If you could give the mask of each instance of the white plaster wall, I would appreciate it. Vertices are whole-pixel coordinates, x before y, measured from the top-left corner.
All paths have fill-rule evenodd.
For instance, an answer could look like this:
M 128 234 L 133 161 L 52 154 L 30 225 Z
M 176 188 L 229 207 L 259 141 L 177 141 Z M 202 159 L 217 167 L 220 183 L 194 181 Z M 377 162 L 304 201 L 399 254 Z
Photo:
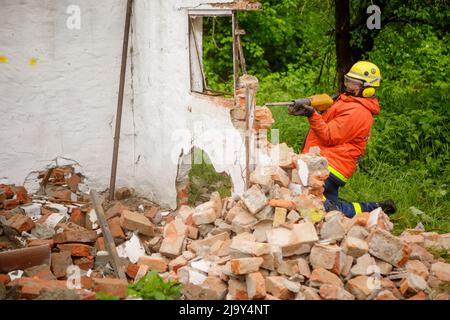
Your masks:
M 101 190 L 109 186 L 113 140 L 126 0 L 0 0 L 0 56 L 7 56 L 9 61 L 0 64 L 0 146 L 0 177 L 7 177 L 10 183 L 22 184 L 25 177 L 30 171 L 42 169 L 58 156 L 76 160 L 81 166 L 82 173 L 89 177 L 92 186 Z M 133 187 L 141 194 L 149 197 L 164 206 L 174 208 L 176 204 L 175 182 L 179 155 L 188 152 L 195 145 L 205 150 L 211 158 L 217 171 L 227 171 L 232 176 L 235 192 L 242 192 L 243 183 L 240 163 L 244 163 L 244 150 L 241 137 L 232 125 L 228 110 L 190 92 L 188 18 L 186 9 L 179 9 L 180 0 L 135 0 L 130 43 L 132 50 L 129 59 L 122 124 L 117 184 Z M 71 30 L 66 27 L 67 7 L 74 4 L 81 7 L 81 30 Z M 221 141 L 206 141 L 210 129 L 221 129 L 227 132 L 228 138 Z M 224 162 L 220 152 L 224 144 L 229 144 L 232 159 Z M 30 58 L 36 58 L 37 64 L 29 65 Z

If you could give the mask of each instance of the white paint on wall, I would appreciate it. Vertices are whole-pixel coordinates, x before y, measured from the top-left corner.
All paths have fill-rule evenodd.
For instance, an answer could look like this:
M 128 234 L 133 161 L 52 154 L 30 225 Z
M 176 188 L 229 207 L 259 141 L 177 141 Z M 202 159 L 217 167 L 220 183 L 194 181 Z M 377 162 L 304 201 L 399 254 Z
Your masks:
M 28 172 L 42 169 L 57 157 L 71 158 L 80 164 L 82 173 L 89 178 L 90 186 L 104 191 L 109 185 L 123 34 L 126 0 L 41 0 L 3 0 L 0 15 L 0 56 L 8 56 L 8 62 L 0 64 L 0 144 L 2 148 L 0 155 L 0 177 L 7 177 L 10 183 L 22 184 Z M 242 167 L 245 155 L 242 137 L 231 123 L 229 111 L 209 98 L 190 93 L 190 75 L 188 17 L 187 10 L 178 10 L 173 7 L 180 1 L 158 0 L 152 1 L 135 0 L 130 43 L 131 51 L 128 62 L 118 168 L 117 185 L 134 187 L 138 193 L 167 207 L 176 208 L 175 183 L 179 156 L 196 146 L 206 151 L 218 172 L 224 171 L 231 175 L 235 193 L 243 190 Z M 66 10 L 69 5 L 78 5 L 81 10 L 81 29 L 69 29 L 66 25 L 67 15 Z M 207 132 L 217 129 L 225 130 L 229 136 L 221 141 L 207 141 Z M 232 161 L 224 163 L 220 152 L 225 146 L 232 155 Z

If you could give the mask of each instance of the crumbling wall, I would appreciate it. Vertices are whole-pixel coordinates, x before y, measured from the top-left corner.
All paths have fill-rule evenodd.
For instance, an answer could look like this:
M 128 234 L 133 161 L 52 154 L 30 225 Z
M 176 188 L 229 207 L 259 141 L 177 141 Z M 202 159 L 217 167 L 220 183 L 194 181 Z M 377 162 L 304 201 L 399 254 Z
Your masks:
M 74 14 L 72 1 L 39 1 L 25 0 L 20 2 L 7 1 L 0 12 L 1 42 L 0 87 L 0 137 L 3 151 L 0 155 L 0 177 L 6 177 L 9 183 L 22 184 L 28 172 L 41 169 L 59 156 L 77 161 L 94 188 L 106 189 L 109 184 L 123 32 L 126 2 L 121 0 L 77 1 L 81 20 L 80 29 L 68 27 Z M 190 93 L 189 46 L 187 9 L 177 7 L 178 1 L 151 1 L 135 0 L 134 5 L 120 146 L 117 183 L 135 188 L 137 192 L 173 209 L 176 205 L 176 192 L 175 185 L 179 155 L 195 146 L 208 153 L 217 172 L 225 171 L 232 177 L 235 193 L 243 192 L 243 177 L 245 154 L 242 136 L 232 125 L 229 109 L 217 99 Z M 232 158 L 223 158 L 226 153 Z

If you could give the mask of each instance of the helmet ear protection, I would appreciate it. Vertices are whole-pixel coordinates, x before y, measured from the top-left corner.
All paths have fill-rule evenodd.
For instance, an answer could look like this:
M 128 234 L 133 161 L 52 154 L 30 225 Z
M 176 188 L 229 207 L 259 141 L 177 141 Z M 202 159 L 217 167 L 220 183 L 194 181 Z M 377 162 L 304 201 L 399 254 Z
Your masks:
M 371 87 L 366 87 L 368 88 L 363 89 L 362 94 L 363 97 L 367 98 L 371 97 L 375 95 L 375 88 Z

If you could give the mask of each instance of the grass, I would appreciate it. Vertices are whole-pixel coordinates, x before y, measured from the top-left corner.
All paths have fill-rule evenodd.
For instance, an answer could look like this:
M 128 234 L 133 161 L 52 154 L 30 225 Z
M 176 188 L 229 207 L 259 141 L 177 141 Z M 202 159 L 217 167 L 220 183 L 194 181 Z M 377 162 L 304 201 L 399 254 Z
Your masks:
M 357 171 L 346 186 L 341 189 L 340 196 L 345 199 L 351 201 L 378 201 L 391 198 L 396 202 L 397 210 L 396 214 L 391 216 L 391 220 L 394 224 L 394 233 L 399 234 L 404 228 L 413 228 L 420 222 L 425 226 L 426 231 L 435 231 L 441 233 L 446 233 L 450 232 L 450 221 L 449 217 L 450 205 L 446 191 L 438 186 L 430 185 L 424 177 L 413 168 L 409 167 L 401 168 L 396 168 L 385 164 L 380 161 L 373 168 L 369 168 L 370 173 L 365 173 L 360 170 Z

